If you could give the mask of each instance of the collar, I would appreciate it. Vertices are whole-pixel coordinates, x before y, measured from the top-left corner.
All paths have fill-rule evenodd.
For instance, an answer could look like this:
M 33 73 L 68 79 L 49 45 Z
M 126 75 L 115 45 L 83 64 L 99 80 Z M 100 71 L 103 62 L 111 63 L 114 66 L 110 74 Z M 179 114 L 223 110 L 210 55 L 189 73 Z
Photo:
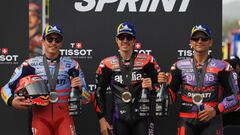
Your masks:
M 61 55 L 57 55 L 59 56 L 53 59 L 51 58 L 49 58 L 45 55 L 48 62 L 52 62 L 50 63 L 56 62 L 60 59 Z

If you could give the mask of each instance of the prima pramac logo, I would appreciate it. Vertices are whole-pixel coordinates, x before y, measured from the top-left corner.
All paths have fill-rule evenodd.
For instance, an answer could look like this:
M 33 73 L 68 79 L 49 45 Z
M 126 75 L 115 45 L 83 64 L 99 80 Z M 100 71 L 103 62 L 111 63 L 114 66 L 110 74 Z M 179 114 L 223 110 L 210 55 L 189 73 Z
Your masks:
M 92 59 L 93 57 L 92 52 L 93 54 L 93 49 L 88 49 L 84 48 L 84 46 L 82 42 L 74 42 L 70 43 L 70 48 L 68 49 L 60 49 L 61 55 L 65 56 L 69 56 L 76 59 Z
M 96 12 L 103 12 L 105 6 L 109 6 L 113 4 L 118 4 L 118 6 L 116 10 L 116 12 L 126 12 L 124 11 L 133 12 L 156 12 L 160 11 L 169 12 L 173 12 L 173 9 L 179 9 L 176 11 L 181 12 L 186 12 L 188 8 L 190 1 L 191 0 L 181 0 L 181 2 L 180 6 L 177 2 L 177 0 L 77 0 L 74 4 L 75 11 L 76 10 L 80 12 L 88 12 L 92 10 L 93 10 Z
M 18 64 L 19 62 L 17 60 L 19 56 L 20 55 L 16 55 L 10 54 L 10 52 L 9 48 L 0 48 L 0 64 Z

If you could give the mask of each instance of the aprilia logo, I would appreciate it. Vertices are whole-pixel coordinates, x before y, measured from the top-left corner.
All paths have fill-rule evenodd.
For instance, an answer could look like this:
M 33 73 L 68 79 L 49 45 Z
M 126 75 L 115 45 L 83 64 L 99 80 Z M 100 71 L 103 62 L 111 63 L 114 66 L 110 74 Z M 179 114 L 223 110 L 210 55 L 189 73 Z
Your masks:
M 132 74 L 132 81 L 140 81 L 142 78 L 142 74 L 134 72 Z M 116 75 L 114 78 L 115 81 L 121 83 L 123 83 L 123 80 L 122 75 Z
M 109 4 L 119 2 L 118 9 L 117 7 L 117 12 L 123 12 L 127 10 L 127 8 L 129 12 L 156 12 L 157 8 L 160 8 L 160 1 L 161 1 L 163 10 L 166 12 L 172 12 L 174 7 L 176 3 L 176 0 L 78 0 L 80 1 L 74 3 L 74 7 L 77 11 L 82 12 L 87 12 L 93 10 L 95 6 L 95 12 L 102 12 L 105 5 L 105 4 Z M 182 1 L 179 8 L 178 6 L 178 12 L 186 12 L 187 9 L 189 4 L 190 0 L 182 0 Z M 141 1 L 141 6 L 139 7 L 135 6 L 138 4 L 138 6 Z

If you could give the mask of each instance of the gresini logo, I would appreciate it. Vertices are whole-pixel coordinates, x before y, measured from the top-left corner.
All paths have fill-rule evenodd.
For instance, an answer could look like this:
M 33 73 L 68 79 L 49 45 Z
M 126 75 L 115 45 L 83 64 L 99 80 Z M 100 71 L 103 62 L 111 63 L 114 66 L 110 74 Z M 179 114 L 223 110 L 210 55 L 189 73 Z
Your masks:
M 73 57 L 71 58 L 81 58 L 88 59 L 92 59 L 92 54 L 93 50 L 91 49 L 85 49 L 84 50 L 83 45 L 81 42 L 78 42 L 74 43 L 70 43 L 70 45 L 71 49 L 60 49 L 61 55 Z
M 105 5 L 114 3 L 118 3 L 117 13 L 118 12 L 123 12 L 128 10 L 130 12 L 156 12 L 158 8 L 159 9 L 161 8 L 166 12 L 172 12 L 174 8 L 176 9 L 175 5 L 176 6 L 179 6 L 176 3 L 177 0 L 77 0 L 79 1 L 74 3 L 74 7 L 77 11 L 82 12 L 87 12 L 93 10 L 96 12 L 102 12 Z M 177 7 L 179 13 L 180 12 L 186 12 L 187 9 L 190 2 L 190 0 L 182 0 L 182 1 L 179 7 Z M 140 5 L 140 7 L 137 7 L 137 5 Z
M 7 48 L 0 48 L 0 64 L 18 64 L 17 58 L 18 60 L 19 55 L 10 55 L 9 53 L 9 49 Z

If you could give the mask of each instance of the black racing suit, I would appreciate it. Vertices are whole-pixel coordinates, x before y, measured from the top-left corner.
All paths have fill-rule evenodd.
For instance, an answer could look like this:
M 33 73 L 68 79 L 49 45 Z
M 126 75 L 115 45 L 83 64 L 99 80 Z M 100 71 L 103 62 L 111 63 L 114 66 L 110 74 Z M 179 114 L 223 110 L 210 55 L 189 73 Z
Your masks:
M 106 58 L 102 60 L 97 70 L 96 75 L 97 73 L 96 80 L 97 86 L 95 94 L 95 99 L 94 103 L 99 120 L 106 115 L 106 91 L 108 86 L 110 86 L 113 98 L 112 119 L 112 123 L 114 131 L 114 135 L 148 135 L 148 123 L 146 118 L 139 117 L 138 112 L 138 101 L 140 97 L 142 90 L 142 79 L 145 74 L 152 79 L 153 89 L 150 93 L 154 93 L 155 89 L 159 86 L 157 82 L 157 75 L 160 69 L 158 65 L 152 56 L 145 54 L 138 54 L 134 52 L 135 55 L 134 60 L 134 64 L 132 72 L 131 87 L 129 91 L 132 95 L 132 100 L 128 103 L 123 102 L 122 97 L 122 93 L 126 90 L 123 88 L 127 87 L 123 84 L 122 74 L 120 70 L 119 61 L 119 56 L 114 56 Z M 127 69 L 130 61 L 126 61 L 122 63 Z
M 218 135 L 222 134 L 222 126 L 221 113 L 228 112 L 234 110 L 238 107 L 239 103 L 239 99 L 237 97 L 238 89 L 237 76 L 229 64 L 220 60 L 209 58 L 205 65 L 206 66 L 195 64 L 193 58 L 188 58 L 190 59 L 181 60 L 175 63 L 171 68 L 171 72 L 169 82 L 169 91 L 174 102 L 176 99 L 176 94 L 180 92 L 180 101 L 181 99 L 180 107 L 180 111 L 179 115 L 180 119 L 178 125 L 178 135 Z M 203 98 L 203 105 L 210 107 L 214 107 L 217 113 L 216 117 L 205 123 L 199 122 L 198 117 L 198 107 L 193 103 L 192 98 L 196 93 L 201 94 Z M 200 86 L 197 78 L 203 78 Z

